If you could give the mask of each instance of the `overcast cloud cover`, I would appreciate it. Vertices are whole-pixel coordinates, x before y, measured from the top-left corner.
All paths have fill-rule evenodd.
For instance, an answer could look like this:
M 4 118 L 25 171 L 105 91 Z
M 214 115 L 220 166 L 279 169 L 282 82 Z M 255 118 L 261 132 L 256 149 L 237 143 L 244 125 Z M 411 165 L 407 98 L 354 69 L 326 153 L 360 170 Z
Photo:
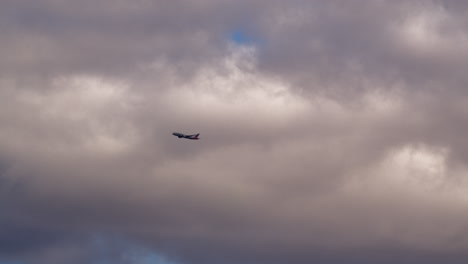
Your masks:
M 206 0 L 174 1 L 156 0 L 2 0 L 0 9 L 0 264 L 150 263 L 167 264 L 413 263 L 468 263 L 468 74 L 468 5 L 465 1 L 369 0 L 338 1 Z M 201 133 L 199 142 L 180 139 L 170 135 L 174 132 Z

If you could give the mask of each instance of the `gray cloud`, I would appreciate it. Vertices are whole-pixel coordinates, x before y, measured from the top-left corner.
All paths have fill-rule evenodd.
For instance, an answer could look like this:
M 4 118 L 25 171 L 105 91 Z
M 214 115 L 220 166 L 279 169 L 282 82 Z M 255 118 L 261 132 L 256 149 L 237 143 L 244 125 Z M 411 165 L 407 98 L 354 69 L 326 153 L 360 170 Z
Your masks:
M 468 51 L 463 44 L 467 36 L 466 4 L 441 1 L 287 1 L 118 1 L 111 5 L 106 1 L 23 1 L 5 1 L 1 4 L 0 69 L 0 259 L 30 263 L 145 263 L 149 261 L 184 263 L 458 263 L 467 262 L 467 164 L 465 67 Z M 201 140 L 193 142 L 170 136 L 173 131 L 201 133 Z M 253 38 L 246 44 L 230 39 L 233 32 L 241 32 Z

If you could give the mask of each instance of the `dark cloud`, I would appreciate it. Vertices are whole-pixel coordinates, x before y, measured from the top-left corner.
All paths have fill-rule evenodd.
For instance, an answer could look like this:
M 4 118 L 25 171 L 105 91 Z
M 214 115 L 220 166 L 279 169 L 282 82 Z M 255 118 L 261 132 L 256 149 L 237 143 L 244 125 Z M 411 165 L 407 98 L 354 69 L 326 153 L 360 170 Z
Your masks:
M 466 75 L 466 5 L 455 1 L 224 1 L 96 1 L 24 0 L 0 3 L 0 210 L 0 259 L 28 263 L 322 263 L 465 263 L 468 244 L 466 204 L 468 151 L 464 133 L 467 124 Z M 171 132 L 202 133 L 199 141 L 176 139 Z M 249 42 L 234 41 L 234 34 L 249 36 Z

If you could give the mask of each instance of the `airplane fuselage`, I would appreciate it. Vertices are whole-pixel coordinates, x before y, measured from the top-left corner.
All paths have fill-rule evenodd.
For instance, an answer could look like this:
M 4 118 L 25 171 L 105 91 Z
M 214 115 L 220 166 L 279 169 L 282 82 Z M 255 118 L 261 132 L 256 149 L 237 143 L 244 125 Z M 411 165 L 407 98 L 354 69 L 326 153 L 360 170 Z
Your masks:
M 184 138 L 192 140 L 198 140 L 199 132 L 198 134 L 188 135 L 183 134 L 181 133 L 175 132 L 173 133 L 172 134 L 172 135 L 177 136 L 179 138 Z

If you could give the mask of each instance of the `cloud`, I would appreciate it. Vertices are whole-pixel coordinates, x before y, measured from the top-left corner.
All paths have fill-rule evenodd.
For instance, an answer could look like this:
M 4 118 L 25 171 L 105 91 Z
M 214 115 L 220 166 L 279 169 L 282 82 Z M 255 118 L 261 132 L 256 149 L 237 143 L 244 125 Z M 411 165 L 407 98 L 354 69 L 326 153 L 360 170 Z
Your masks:
M 356 1 L 350 4 L 337 1 L 230 1 L 222 3 L 214 1 L 118 1 L 111 6 L 107 1 L 21 1 L 2 2 L 2 17 L 0 93 L 0 209 L 0 258 L 27 263 L 242 263 L 416 263 L 467 262 L 467 167 L 465 74 L 467 51 L 462 44 L 466 36 L 466 5 L 434 1 Z M 202 133 L 199 141 L 176 139 L 171 132 Z M 259 42 L 245 43 L 231 38 L 238 29 Z

